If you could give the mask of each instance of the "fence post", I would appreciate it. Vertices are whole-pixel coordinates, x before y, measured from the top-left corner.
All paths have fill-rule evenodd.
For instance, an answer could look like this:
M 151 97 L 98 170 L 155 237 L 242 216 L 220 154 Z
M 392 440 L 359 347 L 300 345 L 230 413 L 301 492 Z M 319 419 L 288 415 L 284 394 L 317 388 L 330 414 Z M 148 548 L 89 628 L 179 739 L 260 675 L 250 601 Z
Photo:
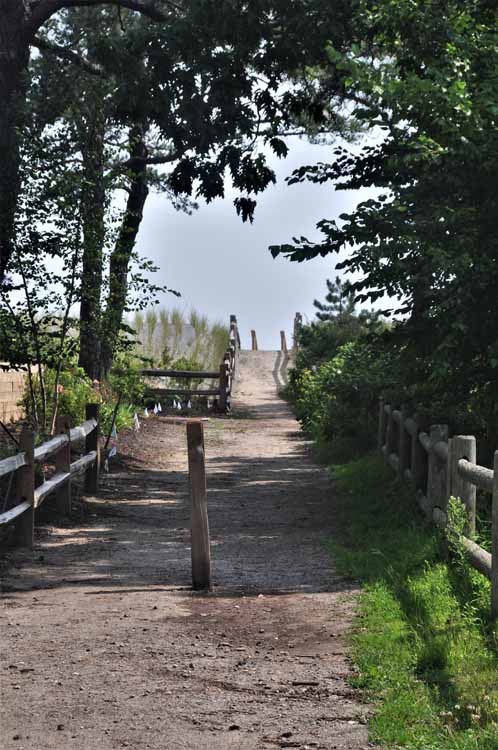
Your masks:
M 89 493 L 96 493 L 98 488 L 100 469 L 100 448 L 99 433 L 100 429 L 99 420 L 99 404 L 92 403 L 86 405 L 86 419 L 95 419 L 97 423 L 96 427 L 87 435 L 85 444 L 86 454 L 95 450 L 97 455 L 94 464 L 87 469 L 85 473 L 85 491 Z
M 281 342 L 281 351 L 285 353 L 288 353 L 285 330 L 280 332 Z
M 69 473 L 71 461 L 71 446 L 69 441 L 70 419 L 66 416 L 57 416 L 56 426 L 57 434 L 66 434 L 68 437 L 68 442 L 63 445 L 55 455 L 55 468 L 57 473 Z M 58 511 L 65 515 L 70 515 L 71 511 L 71 479 L 67 483 L 61 487 L 56 492 L 56 503 Z
M 299 348 L 299 337 L 302 326 L 302 313 L 296 313 L 294 321 L 293 340 L 293 349 L 297 352 Z
M 410 467 L 409 436 L 405 428 L 405 421 L 407 417 L 407 408 L 403 404 L 400 408 L 399 437 L 398 454 L 399 458 L 398 467 L 399 478 L 404 479 L 405 470 Z
M 251 330 L 252 346 L 252 350 L 254 351 L 258 350 L 258 346 L 257 341 L 256 332 L 255 330 Z
M 192 582 L 194 590 L 209 589 L 211 585 L 210 554 L 210 544 L 207 505 L 207 494 L 203 424 L 199 421 L 187 422 L 187 433 L 188 455 L 191 502 L 191 548 L 192 570 Z
M 491 586 L 491 615 L 494 620 L 498 617 L 498 450 L 494 455 L 493 497 L 492 500 L 492 563 Z
M 442 471 L 441 464 L 434 450 L 434 446 L 439 442 L 447 442 L 449 431 L 447 425 L 432 425 L 430 428 L 430 448 L 428 462 L 427 494 L 428 506 L 428 515 L 432 520 L 432 514 L 434 507 L 439 506 L 441 502 L 445 503 L 446 487 L 446 471 Z
M 379 452 L 381 453 L 384 446 L 385 435 L 386 427 L 386 421 L 385 408 L 384 410 L 385 402 L 381 396 L 379 399 L 379 411 L 378 430 L 378 434 L 377 443 Z
M 390 454 L 391 454 L 393 445 L 394 429 L 393 409 L 391 405 L 388 405 L 389 410 L 387 416 L 386 439 L 385 461 L 388 463 Z
M 26 454 L 27 465 L 17 470 L 16 479 L 16 500 L 18 504 L 26 501 L 30 503 L 31 508 L 23 513 L 17 520 L 14 533 L 14 541 L 17 545 L 31 549 L 34 542 L 34 490 L 35 478 L 34 471 L 35 467 L 34 462 L 34 453 L 35 435 L 33 431 L 23 427 L 19 441 L 19 449 Z
M 416 428 L 412 437 L 411 458 L 411 465 L 412 477 L 414 484 L 416 490 L 421 490 L 423 494 L 427 494 L 428 457 L 424 448 L 420 442 L 419 435 L 422 425 L 419 417 L 416 414 L 413 418 Z
M 228 388 L 228 380 L 227 367 L 224 361 L 220 366 L 219 390 L 220 390 L 218 405 L 220 411 L 226 411 L 227 406 Z
M 455 436 L 452 441 L 451 472 L 451 495 L 460 498 L 465 505 L 467 510 L 468 520 L 468 531 L 471 536 L 475 533 L 476 515 L 476 486 L 459 475 L 458 469 L 458 462 L 463 458 L 474 464 L 476 463 L 476 440 L 474 436 Z

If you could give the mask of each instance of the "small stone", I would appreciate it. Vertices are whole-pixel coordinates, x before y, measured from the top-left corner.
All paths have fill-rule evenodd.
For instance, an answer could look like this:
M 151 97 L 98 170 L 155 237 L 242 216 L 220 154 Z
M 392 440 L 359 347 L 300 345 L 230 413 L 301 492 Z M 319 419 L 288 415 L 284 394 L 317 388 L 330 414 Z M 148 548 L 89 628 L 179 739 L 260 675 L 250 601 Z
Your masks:
M 61 723 L 57 725 L 57 730 L 59 731 L 63 731 L 64 729 L 64 724 Z
M 229 726 L 229 731 L 233 731 L 240 730 L 240 726 L 236 724 L 233 724 Z

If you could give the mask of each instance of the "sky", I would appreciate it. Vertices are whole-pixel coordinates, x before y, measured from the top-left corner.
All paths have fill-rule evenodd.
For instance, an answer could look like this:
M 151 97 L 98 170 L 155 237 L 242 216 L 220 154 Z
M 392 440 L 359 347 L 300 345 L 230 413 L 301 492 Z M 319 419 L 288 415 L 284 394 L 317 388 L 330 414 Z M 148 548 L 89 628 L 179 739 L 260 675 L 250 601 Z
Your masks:
M 335 191 L 333 184 L 315 185 L 310 183 L 288 186 L 284 180 L 296 167 L 330 159 L 331 146 L 313 144 L 297 138 L 291 138 L 289 156 L 283 161 L 271 156 L 268 161 L 277 174 L 277 183 L 258 196 L 254 224 L 243 223 L 236 213 L 233 203 L 236 193 L 228 186 L 226 197 L 207 204 L 201 203 L 199 209 L 189 216 L 175 211 L 166 197 L 156 194 L 149 195 L 136 248 L 140 254 L 153 260 L 160 269 L 153 281 L 177 290 L 182 294 L 180 300 L 168 294 L 161 297 L 161 307 L 180 307 L 186 314 L 193 307 L 213 320 L 229 321 L 229 314 L 237 315 L 243 348 L 249 347 L 251 329 L 256 329 L 259 349 L 278 349 L 280 345 L 280 331 L 285 329 L 290 346 L 295 312 L 302 312 L 305 321 L 314 317 L 313 299 L 323 300 L 326 290 L 325 279 L 337 275 L 334 269 L 339 258 L 331 255 L 302 263 L 292 263 L 284 258 L 273 259 L 268 249 L 269 245 L 291 241 L 292 237 L 304 235 L 311 239 L 321 239 L 315 223 L 323 218 L 332 219 L 351 209 L 368 194 L 351 191 Z

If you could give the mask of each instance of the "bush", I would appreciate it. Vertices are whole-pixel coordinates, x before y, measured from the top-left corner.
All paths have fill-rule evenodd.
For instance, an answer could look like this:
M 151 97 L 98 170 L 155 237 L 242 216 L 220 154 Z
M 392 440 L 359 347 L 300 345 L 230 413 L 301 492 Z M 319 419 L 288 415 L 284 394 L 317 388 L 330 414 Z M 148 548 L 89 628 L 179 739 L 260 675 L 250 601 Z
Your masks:
M 394 363 L 386 353 L 365 340 L 358 340 L 341 346 L 334 357 L 321 365 L 314 371 L 310 369 L 296 369 L 291 371 L 287 394 L 294 406 L 297 418 L 301 423 L 306 434 L 318 443 L 331 442 L 340 454 L 353 455 L 361 454 L 374 444 L 377 430 L 378 400 L 386 385 L 386 380 L 392 380 L 395 371 Z
M 58 413 L 69 417 L 73 425 L 80 424 L 85 420 L 85 404 L 99 401 L 99 395 L 92 386 L 92 382 L 81 368 L 74 366 L 62 371 L 59 376 Z M 33 388 L 34 404 L 27 384 L 21 403 L 30 421 L 35 425 L 36 423 L 34 409 L 40 418 L 43 409 L 40 382 L 38 376 L 33 376 Z M 48 427 L 52 422 L 54 406 L 53 401 L 56 374 L 55 370 L 44 368 L 44 381 L 47 398 L 46 410 L 47 414 L 45 423 Z

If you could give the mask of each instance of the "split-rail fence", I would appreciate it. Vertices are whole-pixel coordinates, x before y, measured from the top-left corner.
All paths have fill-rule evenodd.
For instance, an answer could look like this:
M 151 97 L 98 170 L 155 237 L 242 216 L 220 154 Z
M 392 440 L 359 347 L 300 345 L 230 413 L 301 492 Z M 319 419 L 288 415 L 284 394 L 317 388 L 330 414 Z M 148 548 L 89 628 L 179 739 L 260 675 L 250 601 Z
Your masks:
M 461 540 L 470 564 L 491 581 L 491 613 L 493 618 L 498 618 L 498 450 L 494 456 L 494 469 L 477 465 L 476 437 L 459 435 L 450 437 L 448 426 L 443 424 L 432 425 L 425 431 L 417 416 L 409 416 L 406 407 L 395 408 L 381 399 L 379 407 L 378 446 L 386 461 L 402 479 L 410 481 L 415 487 L 419 504 L 429 519 L 443 528 L 448 523 L 447 509 L 449 497 L 457 497 L 464 503 L 467 513 L 467 536 L 462 536 Z M 477 488 L 492 496 L 492 540 L 491 553 L 472 540 L 476 527 L 476 500 Z
M 142 375 L 149 378 L 172 378 L 176 380 L 218 380 L 217 386 L 211 389 L 205 388 L 154 387 L 150 386 L 147 390 L 147 396 L 160 399 L 169 396 L 188 397 L 199 397 L 212 398 L 216 400 L 218 411 L 225 413 L 231 410 L 231 396 L 235 371 L 237 353 L 240 349 L 240 339 L 236 316 L 230 315 L 230 329 L 228 346 L 224 354 L 218 371 L 187 371 L 151 368 L 141 370 Z

